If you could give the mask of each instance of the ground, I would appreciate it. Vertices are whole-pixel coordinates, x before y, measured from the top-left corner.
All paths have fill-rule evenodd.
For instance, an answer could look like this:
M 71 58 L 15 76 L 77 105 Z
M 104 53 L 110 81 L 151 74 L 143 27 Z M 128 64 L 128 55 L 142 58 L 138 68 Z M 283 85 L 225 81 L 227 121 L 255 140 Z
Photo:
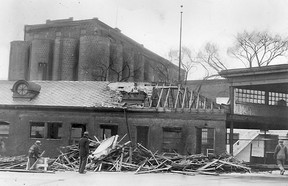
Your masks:
M 207 186 L 211 185 L 216 186 L 236 186 L 240 185 L 251 186 L 269 186 L 273 185 L 282 186 L 288 186 L 288 173 L 283 176 L 279 175 L 279 170 L 272 173 L 263 173 L 241 174 L 237 173 L 229 174 L 224 174 L 219 176 L 205 175 L 197 175 L 191 176 L 172 173 L 153 173 L 136 175 L 132 172 L 88 172 L 85 174 L 80 174 L 76 172 L 72 172 L 68 171 L 64 172 L 46 173 L 9 172 L 1 171 L 0 174 L 0 185 L 3 186 L 71 186 L 89 186 L 93 185 L 102 186 L 170 186 L 200 186 L 204 185 Z

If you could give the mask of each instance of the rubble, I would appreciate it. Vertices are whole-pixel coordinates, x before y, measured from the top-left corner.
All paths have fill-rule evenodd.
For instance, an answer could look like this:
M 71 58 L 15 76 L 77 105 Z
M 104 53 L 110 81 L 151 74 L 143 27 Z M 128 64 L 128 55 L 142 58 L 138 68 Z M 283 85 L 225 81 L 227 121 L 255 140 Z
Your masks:
M 87 170 L 96 172 L 99 171 L 132 171 L 136 174 L 142 174 L 164 172 L 169 172 L 187 175 L 203 174 L 214 175 L 219 175 L 220 173 L 243 172 L 251 172 L 250 168 L 245 166 L 239 161 L 233 157 L 227 154 L 223 154 L 219 156 L 206 156 L 202 154 L 197 154 L 185 156 L 175 153 L 161 153 L 153 152 L 138 143 L 133 149 L 130 141 L 120 144 L 125 136 L 123 136 L 118 142 L 118 134 L 102 141 L 100 141 L 95 137 L 96 141 L 90 139 L 90 152 L 93 152 L 89 156 L 86 168 Z M 77 144 L 59 148 L 60 155 L 54 159 L 50 159 L 48 163 L 49 164 L 48 171 L 77 171 L 79 167 L 79 152 Z M 11 168 L 25 168 L 28 157 L 20 156 L 19 157 L 7 158 L 0 158 L 0 168 L 10 169 Z

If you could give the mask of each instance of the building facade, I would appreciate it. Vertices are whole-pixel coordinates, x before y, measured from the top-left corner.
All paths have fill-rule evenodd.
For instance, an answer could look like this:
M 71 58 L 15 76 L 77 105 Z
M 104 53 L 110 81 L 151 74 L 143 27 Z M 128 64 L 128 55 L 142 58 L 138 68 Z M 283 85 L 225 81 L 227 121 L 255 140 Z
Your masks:
M 15 80 L 24 79 L 29 81 L 36 80 L 73 81 L 108 81 L 151 82 L 173 82 L 178 81 L 178 67 L 167 60 L 148 50 L 142 45 L 138 43 L 121 33 L 119 29 L 110 27 L 96 18 L 87 20 L 73 21 L 73 17 L 68 19 L 51 21 L 47 19 L 46 24 L 32 25 L 26 25 L 24 31 L 24 41 L 11 41 L 9 73 L 8 80 Z M 184 72 L 182 69 L 181 73 L 184 78 Z

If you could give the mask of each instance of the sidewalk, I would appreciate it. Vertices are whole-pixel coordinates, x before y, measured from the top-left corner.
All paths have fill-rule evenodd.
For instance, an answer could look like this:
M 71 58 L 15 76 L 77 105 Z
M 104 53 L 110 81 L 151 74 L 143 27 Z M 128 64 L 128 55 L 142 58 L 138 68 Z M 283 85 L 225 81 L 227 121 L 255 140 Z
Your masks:
M 280 171 L 277 170 L 277 171 L 258 172 L 250 173 L 232 173 L 220 174 L 221 177 L 232 177 L 236 178 L 251 179 L 257 179 L 274 180 L 272 179 L 278 180 L 283 179 L 288 181 L 288 170 L 283 174 L 285 175 L 280 175 Z

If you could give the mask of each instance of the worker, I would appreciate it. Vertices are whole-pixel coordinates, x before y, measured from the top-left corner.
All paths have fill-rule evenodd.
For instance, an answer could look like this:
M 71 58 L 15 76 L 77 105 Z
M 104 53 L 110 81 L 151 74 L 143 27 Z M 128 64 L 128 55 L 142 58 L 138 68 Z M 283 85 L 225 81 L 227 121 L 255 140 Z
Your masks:
M 287 156 L 287 148 L 284 144 L 284 141 L 283 140 L 279 140 L 274 152 L 274 158 L 276 159 L 277 163 L 278 166 L 280 170 L 280 174 L 283 175 L 285 171 L 284 167 Z
M 79 165 L 79 173 L 82 174 L 84 173 L 85 168 L 87 161 L 87 160 L 89 153 L 89 141 L 88 137 L 89 133 L 86 131 L 85 131 L 82 138 L 80 139 L 78 149 L 79 147 L 79 156 L 80 160 Z
M 29 149 L 28 154 L 28 160 L 26 170 L 34 169 L 34 170 L 36 169 L 36 165 L 35 165 L 38 158 L 40 158 L 40 151 L 41 141 L 37 140 Z

